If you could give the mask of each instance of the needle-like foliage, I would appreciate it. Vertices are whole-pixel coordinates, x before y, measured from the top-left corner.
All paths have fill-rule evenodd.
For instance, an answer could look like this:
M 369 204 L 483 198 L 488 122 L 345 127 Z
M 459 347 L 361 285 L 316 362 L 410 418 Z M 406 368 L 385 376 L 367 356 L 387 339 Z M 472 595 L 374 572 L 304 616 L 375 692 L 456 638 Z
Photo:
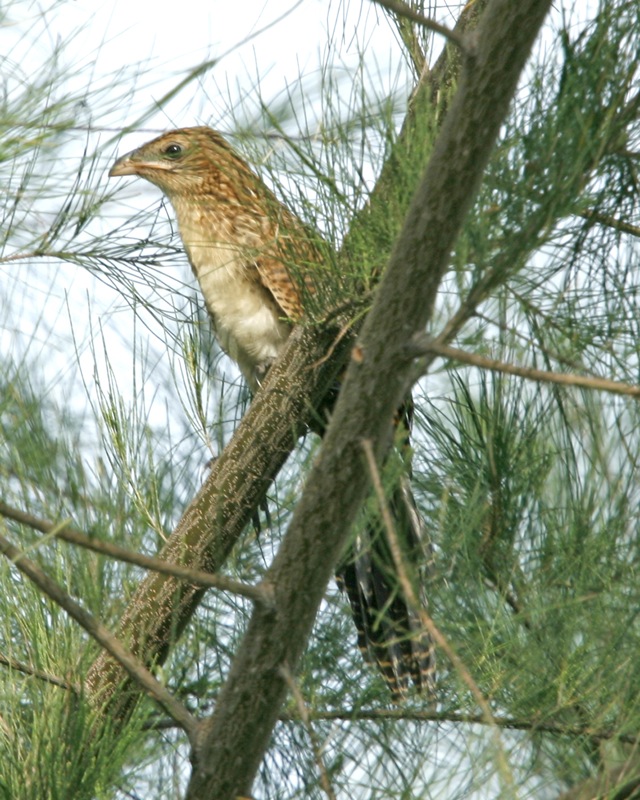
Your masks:
M 639 382 L 638 160 L 640 25 L 635 1 L 605 0 L 579 14 L 568 1 L 552 10 L 527 66 L 439 290 L 428 338 L 415 339 L 412 485 L 434 549 L 407 567 L 427 596 L 429 617 L 440 635 L 436 700 L 392 705 L 381 678 L 361 660 L 343 593 L 329 585 L 273 734 L 252 791 L 259 798 L 632 798 L 640 785 L 640 684 L 638 458 L 640 435 L 637 396 L 589 387 L 590 378 L 607 378 L 622 389 Z M 66 48 L 56 43 L 41 61 L 25 55 L 33 23 L 0 55 L 0 545 L 16 547 L 106 627 L 116 631 L 145 574 L 142 569 L 59 541 L 55 534 L 69 524 L 89 537 L 150 555 L 158 554 L 231 439 L 249 405 L 249 394 L 212 335 L 168 209 L 157 194 L 112 189 L 104 173 L 116 150 L 113 127 L 178 127 L 144 109 L 129 112 L 128 97 L 154 80 L 141 64 L 88 87 L 72 80 Z M 416 23 L 366 1 L 336 5 L 317 43 L 323 54 L 321 70 L 290 80 L 274 98 L 258 76 L 237 91 L 214 58 L 159 95 L 175 124 L 209 124 L 224 131 L 275 193 L 326 242 L 329 303 L 340 308 L 340 343 L 365 319 L 456 89 L 435 67 L 440 42 Z M 19 571 L 15 554 L 0 562 L 0 799 L 184 797 L 194 745 L 151 691 L 128 720 L 99 718 L 82 685 L 100 650 L 93 637 Z M 218 702 L 254 607 L 245 596 L 210 589 L 157 668 L 156 676 L 196 719 L 207 720 Z M 310 433 L 301 438 L 256 507 L 221 570 L 244 583 L 259 583 L 279 549 L 320 445 Z M 453 27 L 460 13 L 414 1 L 413 10 Z M 368 41 L 384 27 L 392 32 L 389 62 Z M 0 19 L 15 26 L 27 4 L 14 0 Z M 438 356 L 434 342 L 456 345 L 457 355 Z M 45 30 L 55 5 L 36 19 Z

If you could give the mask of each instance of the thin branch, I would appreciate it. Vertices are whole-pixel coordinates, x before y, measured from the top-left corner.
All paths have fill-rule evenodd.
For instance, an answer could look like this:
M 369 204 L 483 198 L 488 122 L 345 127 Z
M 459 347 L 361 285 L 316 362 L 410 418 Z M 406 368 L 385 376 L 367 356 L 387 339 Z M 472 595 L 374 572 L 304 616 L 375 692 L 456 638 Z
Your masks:
M 50 252 L 38 250 L 35 250 L 24 253 L 15 253 L 5 256 L 0 257 L 0 264 L 9 263 L 22 260 L 50 257 L 52 258 L 61 257 L 61 253 Z
M 594 211 L 587 211 L 578 215 L 588 221 L 592 221 L 602 225 L 636 237 L 640 237 L 640 227 L 608 215 L 601 214 Z
M 272 594 L 266 586 L 246 584 L 227 577 L 171 563 L 159 558 L 143 555 L 103 540 L 91 537 L 74 528 L 66 521 L 57 525 L 14 508 L 0 501 L 0 515 L 13 520 L 45 534 L 62 539 L 67 542 L 149 570 L 179 578 L 192 584 L 215 589 L 246 597 L 254 602 L 268 605 L 272 604 Z
M 456 725 L 494 725 L 507 730 L 516 730 L 534 733 L 546 733 L 558 736 L 580 739 L 588 738 L 595 741 L 613 741 L 634 745 L 640 744 L 640 735 L 624 734 L 614 729 L 600 729 L 587 726 L 572 726 L 559 723 L 541 721 L 533 717 L 522 718 L 493 716 L 489 724 L 484 714 L 471 714 L 404 707 L 364 709 L 360 708 L 346 708 L 324 711 L 307 708 L 309 721 L 337 721 L 357 724 L 366 721 L 421 722 L 450 723 Z M 144 730 L 172 730 L 177 726 L 173 720 L 165 719 L 149 720 L 144 726 Z M 286 711 L 278 715 L 281 722 L 296 722 L 301 720 L 301 714 L 298 712 Z
M 455 44 L 464 54 L 466 51 L 466 41 L 463 35 L 458 32 L 443 25 L 421 14 L 400 0 L 371 0 L 376 4 L 399 16 L 417 23 L 422 26 L 432 31 L 445 37 L 453 44 Z
M 570 370 L 578 371 L 583 367 L 580 363 L 543 344 L 539 340 L 527 335 L 514 325 L 510 325 L 477 310 L 475 314 L 476 319 L 498 328 L 501 332 L 509 334 L 522 343 L 522 347 L 536 348 L 536 352 L 543 354 L 548 362 L 554 361 Z M 509 287 L 512 295 L 521 304 L 542 318 L 542 324 L 554 325 L 554 320 L 538 306 L 530 301 L 511 287 Z M 436 341 L 445 343 L 439 335 Z M 454 338 L 450 337 L 447 343 Z
M 418 599 L 410 573 L 411 567 L 407 565 L 398 539 L 392 515 L 387 500 L 377 464 L 373 446 L 370 440 L 362 440 L 362 446 L 387 536 L 399 583 L 408 605 L 437 644 L 446 655 L 476 700 L 481 710 L 485 723 L 492 728 L 502 772 L 512 784 L 512 774 L 504 750 L 498 726 L 495 722 L 490 706 L 464 662 L 435 624 Z
M 0 664 L 1 664 L 13 670 L 32 676 L 56 686 L 60 687 L 78 694 L 80 693 L 80 688 L 79 684 L 71 683 L 50 673 L 46 672 L 4 655 L 0 653 Z
M 318 720 L 356 722 L 363 720 L 386 720 L 451 723 L 456 724 L 472 724 L 497 726 L 504 729 L 548 733 L 562 736 L 580 738 L 586 737 L 598 741 L 618 741 L 629 744 L 640 744 L 640 735 L 623 734 L 613 729 L 599 729 L 586 726 L 573 726 L 550 722 L 543 722 L 533 718 L 500 717 L 493 714 L 489 724 L 484 714 L 469 714 L 428 710 L 392 708 L 394 709 L 350 709 L 328 711 L 310 711 L 310 721 Z M 284 721 L 296 719 L 290 714 L 283 714 L 280 718 Z
M 316 734 L 311 724 L 311 714 L 293 674 L 286 665 L 280 665 L 280 673 L 287 684 L 295 701 L 298 712 L 309 737 L 315 761 L 320 774 L 320 781 L 321 787 L 330 800 L 337 800 L 329 778 L 328 772 L 322 754 L 322 749 L 317 740 Z
M 493 359 L 452 347 L 428 336 L 422 334 L 415 338 L 410 348 L 412 353 L 419 355 L 430 353 L 484 369 L 513 375 L 540 382 L 547 382 L 607 392 L 635 397 L 640 397 L 640 387 L 599 377 L 560 373 L 519 366 Z
M 123 667 L 132 678 L 152 697 L 187 734 L 191 742 L 195 741 L 199 721 L 163 686 L 155 678 L 120 642 L 106 627 L 68 595 L 63 589 L 31 560 L 26 557 L 4 537 L 0 535 L 0 551 L 49 598 L 64 610 Z

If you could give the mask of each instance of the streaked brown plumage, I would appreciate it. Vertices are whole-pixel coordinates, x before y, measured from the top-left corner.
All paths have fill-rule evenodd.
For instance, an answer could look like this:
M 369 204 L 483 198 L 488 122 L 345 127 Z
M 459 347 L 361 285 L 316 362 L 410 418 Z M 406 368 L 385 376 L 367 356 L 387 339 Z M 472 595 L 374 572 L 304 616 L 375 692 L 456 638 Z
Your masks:
M 256 391 L 261 377 L 278 355 L 294 323 L 304 314 L 305 299 L 314 291 L 313 274 L 322 259 L 302 223 L 285 207 L 218 133 L 204 126 L 170 131 L 115 161 L 109 176 L 137 175 L 157 185 L 169 199 L 175 211 L 183 243 L 223 349 L 236 361 L 252 390 Z M 377 663 L 396 700 L 406 693 L 410 677 L 420 690 L 431 690 L 434 676 L 434 654 L 429 636 L 422 630 L 414 613 L 408 607 L 393 576 L 391 559 L 381 526 L 369 525 L 340 569 L 338 579 L 348 594 L 358 631 L 358 642 L 367 660 Z M 409 549 L 415 553 L 424 540 L 424 529 L 407 482 L 402 481 L 391 497 L 391 505 Z
M 110 176 L 138 175 L 158 186 L 170 200 L 175 210 L 182 239 L 195 275 L 200 285 L 222 347 L 238 364 L 252 389 L 257 389 L 257 379 L 276 358 L 290 331 L 290 324 L 301 317 L 303 294 L 313 290 L 310 270 L 303 271 L 305 266 L 318 262 L 319 257 L 300 223 L 235 153 L 219 134 L 204 126 L 171 131 L 119 159 L 110 170 Z

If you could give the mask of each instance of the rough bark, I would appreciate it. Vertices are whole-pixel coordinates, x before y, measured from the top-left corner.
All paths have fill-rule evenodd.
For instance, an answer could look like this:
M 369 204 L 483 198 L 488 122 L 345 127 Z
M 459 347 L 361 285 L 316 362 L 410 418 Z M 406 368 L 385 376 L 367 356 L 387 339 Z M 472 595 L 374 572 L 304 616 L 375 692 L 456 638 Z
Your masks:
M 408 356 L 413 336 L 428 324 L 439 284 L 447 268 L 451 250 L 474 196 L 530 50 L 551 0 L 491 0 L 475 34 L 469 35 L 463 76 L 419 186 L 356 347 L 321 450 L 283 543 L 265 579 L 274 586 L 275 610 L 256 607 L 212 718 L 203 725 L 202 738 L 194 754 L 194 769 L 187 796 L 189 800 L 227 800 L 249 793 L 288 687 L 281 669 L 294 670 L 308 638 L 324 590 L 346 541 L 352 523 L 370 486 L 361 449 L 363 440 L 372 441 L 379 462 L 389 445 L 392 416 L 406 391 L 412 365 Z
M 346 338 L 338 340 L 338 329 L 327 327 L 321 330 L 300 328 L 292 333 L 285 352 L 270 372 L 260 393 L 260 399 L 252 404 L 228 445 L 214 464 L 202 488 L 188 507 L 160 556 L 168 562 L 215 572 L 222 565 L 264 498 L 268 488 L 297 442 L 300 432 L 335 381 L 336 371 L 344 361 L 348 343 Z M 205 589 L 160 573 L 151 573 L 142 581 L 119 623 L 118 637 L 129 650 L 147 665 L 161 663 L 199 605 Z M 101 704 L 112 718 L 123 719 L 142 691 L 112 658 L 103 651 L 91 667 L 85 684 L 95 702 Z M 335 346 L 335 360 L 323 359 L 330 346 Z

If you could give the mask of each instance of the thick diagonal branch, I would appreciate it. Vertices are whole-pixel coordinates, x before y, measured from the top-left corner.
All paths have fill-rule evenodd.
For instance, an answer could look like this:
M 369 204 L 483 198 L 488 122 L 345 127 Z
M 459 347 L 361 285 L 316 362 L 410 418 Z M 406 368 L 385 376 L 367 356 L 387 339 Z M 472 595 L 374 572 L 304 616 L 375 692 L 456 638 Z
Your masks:
M 338 340 L 335 361 L 322 358 L 336 338 L 336 332 L 326 328 L 322 333 L 315 330 L 299 328 L 290 336 L 285 353 L 267 376 L 259 401 L 252 404 L 229 444 L 216 461 L 203 487 L 186 511 L 161 554 L 162 560 L 201 570 L 217 571 L 250 521 L 253 513 L 265 496 L 267 490 L 297 441 L 300 430 L 335 380 L 335 373 L 343 359 L 348 340 Z M 144 579 L 126 610 L 118 628 L 119 636 L 125 645 L 148 664 L 161 663 L 198 606 L 204 592 L 201 586 L 186 583 L 178 578 L 156 573 Z M 106 653 L 102 653 L 94 663 L 87 677 L 87 686 L 93 697 L 116 718 L 123 718 L 139 695 L 139 688 L 130 682 L 120 666 Z
M 325 588 L 348 537 L 350 527 L 370 487 L 363 461 L 362 440 L 372 440 L 379 462 L 390 445 L 391 419 L 405 392 L 412 365 L 403 355 L 412 337 L 429 323 L 439 285 L 447 268 L 452 248 L 473 199 L 530 50 L 551 0 L 491 0 L 473 42 L 472 55 L 411 206 L 356 348 L 321 450 L 285 538 L 267 577 L 274 585 L 277 611 L 268 613 L 256 608 L 200 747 L 195 754 L 194 771 L 187 798 L 226 800 L 249 792 L 288 688 L 279 669 L 284 663 L 294 669 L 305 646 Z

